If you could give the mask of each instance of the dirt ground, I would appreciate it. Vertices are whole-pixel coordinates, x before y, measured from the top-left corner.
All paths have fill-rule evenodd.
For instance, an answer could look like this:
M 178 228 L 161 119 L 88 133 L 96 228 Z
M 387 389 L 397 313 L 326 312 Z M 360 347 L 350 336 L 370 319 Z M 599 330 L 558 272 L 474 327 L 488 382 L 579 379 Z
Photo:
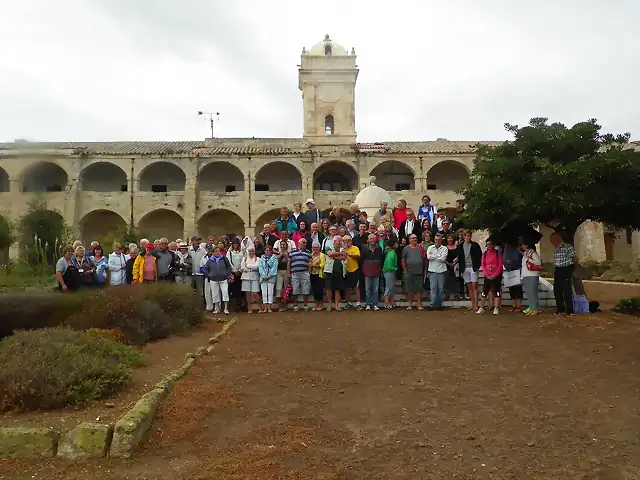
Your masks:
M 55 460 L 44 463 L 0 462 L 0 479 L 176 479 L 515 479 L 630 480 L 640 478 L 640 349 L 640 319 L 606 313 L 568 318 L 545 315 L 533 317 L 511 314 L 477 316 L 465 309 L 440 312 L 388 312 L 366 313 L 243 315 L 218 346 L 214 356 L 201 358 L 166 400 L 140 453 L 132 460 L 74 463 Z
M 600 302 L 602 309 L 612 309 L 621 299 L 631 297 L 640 296 L 640 284 L 617 283 L 611 282 L 589 281 L 583 281 L 585 292 L 589 300 L 596 300 Z
M 145 356 L 146 364 L 132 371 L 132 382 L 130 386 L 110 397 L 93 402 L 85 407 L 70 408 L 61 410 L 15 413 L 9 412 L 0 415 L 0 426 L 50 427 L 62 432 L 68 431 L 83 421 L 98 423 L 113 423 L 137 402 L 142 395 L 151 389 L 154 384 L 184 364 L 186 353 L 196 351 L 198 347 L 209 345 L 206 340 L 222 329 L 222 325 L 216 322 L 217 318 L 212 316 L 209 322 L 205 323 L 183 335 L 175 335 L 163 340 L 155 341 L 144 346 L 142 350 Z M 221 317 L 221 321 L 229 320 L 229 317 Z

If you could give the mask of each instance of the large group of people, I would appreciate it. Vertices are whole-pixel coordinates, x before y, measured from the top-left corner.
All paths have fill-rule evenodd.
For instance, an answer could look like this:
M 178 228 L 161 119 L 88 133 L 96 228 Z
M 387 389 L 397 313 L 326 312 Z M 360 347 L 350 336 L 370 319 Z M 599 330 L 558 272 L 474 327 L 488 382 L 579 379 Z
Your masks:
M 464 203 L 458 200 L 454 214 L 449 217 L 433 205 L 427 195 L 416 212 L 401 199 L 393 209 L 384 201 L 372 219 L 356 205 L 351 205 L 349 213 L 335 206 L 326 217 L 316 207 L 313 199 L 307 199 L 304 213 L 301 204 L 295 204 L 293 212 L 283 206 L 278 217 L 265 225 L 257 236 L 209 236 L 205 241 L 196 234 L 189 241 L 161 238 L 151 242 L 143 237 L 138 244 L 115 244 L 107 258 L 98 242 L 92 242 L 89 255 L 80 242 L 66 248 L 56 266 L 57 287 L 64 292 L 81 288 L 162 282 L 170 282 L 189 285 L 202 295 L 204 307 L 209 311 L 228 314 L 230 305 L 237 311 L 267 313 L 280 310 L 293 302 L 294 310 L 339 311 L 343 309 L 373 310 L 398 308 L 395 299 L 398 280 L 406 296 L 407 310 L 442 309 L 446 299 L 468 299 L 477 315 L 484 313 L 487 306 L 496 316 L 501 310 L 502 284 L 509 290 L 513 310 L 536 316 L 541 310 L 538 294 L 538 285 L 542 262 L 533 242 L 521 238 L 499 245 L 488 239 L 483 250 L 463 223 Z M 484 277 L 482 292 L 477 288 L 480 271 Z M 522 303 L 524 291 L 529 301 L 526 309 Z M 427 307 L 423 302 L 426 298 L 431 302 Z

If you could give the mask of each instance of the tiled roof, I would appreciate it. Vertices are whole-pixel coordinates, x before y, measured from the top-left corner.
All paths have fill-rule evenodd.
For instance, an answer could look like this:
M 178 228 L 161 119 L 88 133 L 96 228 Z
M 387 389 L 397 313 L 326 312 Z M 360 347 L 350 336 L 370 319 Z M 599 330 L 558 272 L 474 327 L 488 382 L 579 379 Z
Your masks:
M 202 141 L 178 141 L 138 142 L 134 141 L 112 142 L 62 142 L 58 143 L 38 142 L 26 142 L 0 143 L 0 151 L 5 150 L 69 150 L 77 154 L 106 155 L 194 155 L 279 155 L 309 152 L 309 143 L 301 139 L 257 139 L 226 139 Z
M 359 143 L 354 145 L 355 150 L 376 151 L 383 150 L 387 153 L 408 154 L 456 154 L 473 153 L 475 145 L 479 143 L 484 144 L 497 145 L 502 142 L 491 142 L 434 140 L 436 141 L 393 142 Z

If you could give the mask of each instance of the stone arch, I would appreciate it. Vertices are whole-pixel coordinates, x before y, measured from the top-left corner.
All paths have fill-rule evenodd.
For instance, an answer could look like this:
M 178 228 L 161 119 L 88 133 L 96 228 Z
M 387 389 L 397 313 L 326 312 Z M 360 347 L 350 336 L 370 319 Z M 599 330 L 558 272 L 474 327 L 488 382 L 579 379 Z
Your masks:
M 116 164 L 109 162 L 99 161 L 88 166 L 80 173 L 80 183 L 82 191 L 101 192 L 120 192 L 128 190 L 128 185 L 127 176 L 124 170 Z
M 274 192 L 302 190 L 302 175 L 299 169 L 291 163 L 279 160 L 269 162 L 264 165 L 256 172 L 255 177 L 256 191 L 267 191 Z
M 314 171 L 313 178 L 314 190 L 337 191 L 353 191 L 357 189 L 358 185 L 358 174 L 354 167 L 347 163 L 340 161 L 330 161 L 321 165 Z
M 272 221 L 277 218 L 280 214 L 280 208 L 275 208 L 269 210 L 265 212 L 256 219 L 255 224 L 255 231 L 256 235 L 262 231 L 264 224 L 268 223 Z
M 183 169 L 171 162 L 165 161 L 160 161 L 151 163 L 141 170 L 138 176 L 140 191 L 162 192 L 181 192 L 185 190 L 186 180 L 186 175 Z
M 182 216 L 173 210 L 163 209 L 156 209 L 146 214 L 139 220 L 138 225 L 140 232 L 152 241 L 158 238 L 165 237 L 171 240 L 179 238 L 184 238 L 184 220 Z
M 370 176 L 376 176 L 376 185 L 388 191 L 396 191 L 415 190 L 415 173 L 410 166 L 400 161 L 394 160 L 384 160 L 380 162 L 370 171 Z
M 22 192 L 35 193 L 58 192 L 64 192 L 68 182 L 68 173 L 59 165 L 52 162 L 45 161 L 34 164 L 27 167 L 22 176 L 21 187 Z
M 208 236 L 213 235 L 219 238 L 224 235 L 229 236 L 239 236 L 244 237 L 245 233 L 245 221 L 236 213 L 230 210 L 222 209 L 215 209 L 207 212 L 198 220 L 197 224 L 198 234 L 205 239 Z
M 470 172 L 466 165 L 456 160 L 444 160 L 432 166 L 427 173 L 427 190 L 459 190 L 470 177 Z
M 111 252 L 111 247 L 114 242 L 119 239 L 126 230 L 127 224 L 125 220 L 118 214 L 110 210 L 100 209 L 88 213 L 79 221 L 81 238 L 85 246 L 89 246 L 91 241 L 95 240 L 99 241 L 105 250 L 105 253 Z
M 200 171 L 198 175 L 198 186 L 200 191 L 215 192 L 227 192 L 244 191 L 244 176 L 241 170 L 235 165 L 229 162 L 223 161 L 215 161 L 205 165 Z
M 9 192 L 10 190 L 10 182 L 8 174 L 4 169 L 0 167 L 0 193 Z

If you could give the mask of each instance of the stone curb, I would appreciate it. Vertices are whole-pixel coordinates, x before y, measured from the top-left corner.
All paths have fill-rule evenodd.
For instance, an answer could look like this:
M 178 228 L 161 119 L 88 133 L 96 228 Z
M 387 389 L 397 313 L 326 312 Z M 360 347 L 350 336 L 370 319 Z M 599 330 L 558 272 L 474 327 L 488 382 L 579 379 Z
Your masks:
M 132 409 L 116 422 L 108 456 L 115 458 L 131 458 L 140 442 L 152 424 L 158 407 L 171 390 L 176 382 L 185 376 L 198 357 L 212 353 L 213 349 L 209 347 L 200 347 L 193 353 L 187 353 L 185 362 L 179 369 L 168 375 L 155 385 L 153 390 L 142 396 Z M 229 322 L 225 323 L 221 331 L 213 337 L 217 343 L 221 337 L 225 335 L 237 320 L 234 316 Z
M 57 452 L 59 438 L 59 434 L 51 428 L 8 427 L 7 427 L 0 427 L 0 458 L 4 459 L 11 458 L 47 458 L 54 457 Z

